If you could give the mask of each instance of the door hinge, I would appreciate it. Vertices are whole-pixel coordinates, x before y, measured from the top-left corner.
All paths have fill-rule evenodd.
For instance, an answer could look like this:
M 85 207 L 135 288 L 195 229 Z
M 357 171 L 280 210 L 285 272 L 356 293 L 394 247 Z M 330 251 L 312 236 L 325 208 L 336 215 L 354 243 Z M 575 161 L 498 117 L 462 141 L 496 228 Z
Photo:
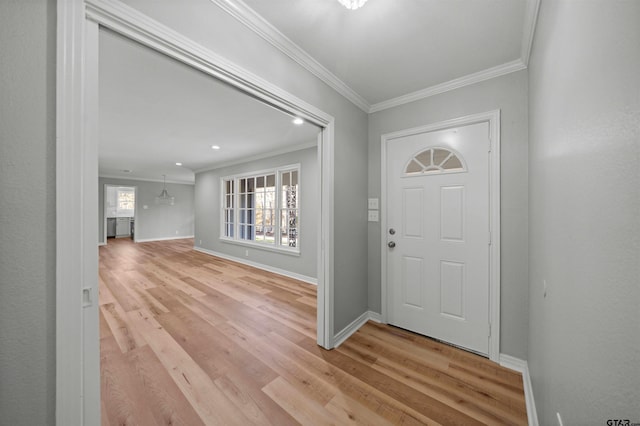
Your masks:
M 492 150 L 492 145 L 490 137 L 488 140 L 488 152 L 491 152 Z
M 492 236 L 491 231 L 489 231 L 488 238 L 488 245 L 491 245 L 492 243 Z
M 491 323 L 489 323 L 488 326 L 488 337 L 491 337 L 492 333 L 491 327 Z

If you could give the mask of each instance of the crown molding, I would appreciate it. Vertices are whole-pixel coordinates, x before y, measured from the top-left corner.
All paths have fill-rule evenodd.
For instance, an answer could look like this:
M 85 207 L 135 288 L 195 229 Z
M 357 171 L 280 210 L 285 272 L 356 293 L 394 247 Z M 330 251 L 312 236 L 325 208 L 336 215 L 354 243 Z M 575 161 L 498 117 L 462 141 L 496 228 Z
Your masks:
M 394 98 L 371 104 L 287 37 L 241 0 L 209 0 L 215 4 L 274 46 L 280 50 L 364 111 L 368 113 L 372 113 L 399 106 L 408 103 L 514 72 L 522 70 L 527 68 L 534 36 L 540 0 L 526 0 L 520 58 L 500 65 Z
M 84 0 L 87 20 L 95 22 L 120 34 L 213 77 L 259 99 L 263 99 L 268 105 L 289 113 L 295 111 L 296 115 L 323 128 L 333 122 L 334 118 L 310 104 L 220 55 L 197 43 L 180 33 L 164 25 L 132 7 L 117 0 Z
M 241 0 L 209 0 L 256 33 L 257 34 L 317 77 L 347 99 L 364 111 L 369 113 L 370 103 L 351 88 L 334 74 L 317 61 L 304 50 L 281 32 Z
M 380 111 L 408 103 L 438 94 L 453 90 L 510 73 L 519 71 L 527 68 L 529 60 L 534 37 L 540 2 L 540 0 L 526 0 L 520 57 L 516 60 L 446 82 L 404 95 L 371 105 L 369 113 Z
M 103 174 L 99 174 L 99 178 L 112 179 L 131 181 L 154 182 L 163 183 L 164 181 L 163 179 L 147 178 L 137 177 L 133 176 L 129 177 L 125 177 L 116 175 Z M 166 183 L 174 184 L 187 185 L 194 186 L 195 182 L 180 181 L 172 180 L 166 180 Z
M 538 14 L 539 12 L 540 0 L 527 0 L 525 8 L 525 14 L 524 18 L 521 51 L 521 59 L 526 68 L 528 66 L 529 60 L 533 43 Z
M 473 84 L 514 72 L 519 71 L 526 68 L 523 62 L 519 59 L 494 67 L 436 85 L 414 92 L 384 101 L 372 105 L 369 112 L 372 113 L 399 106 L 408 103 Z

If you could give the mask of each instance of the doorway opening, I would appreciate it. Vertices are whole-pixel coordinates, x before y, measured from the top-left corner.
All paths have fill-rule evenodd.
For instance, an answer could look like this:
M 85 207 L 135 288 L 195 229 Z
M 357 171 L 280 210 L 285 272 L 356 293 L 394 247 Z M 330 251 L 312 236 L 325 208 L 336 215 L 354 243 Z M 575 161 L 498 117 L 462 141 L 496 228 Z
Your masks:
M 136 201 L 137 187 L 133 186 L 123 186 L 104 184 L 101 198 L 103 205 L 102 211 L 103 215 L 102 226 L 103 228 L 101 244 L 107 244 L 109 238 L 129 238 L 135 242 L 135 229 L 137 222 L 137 214 Z
M 108 28 L 229 84 L 279 110 L 321 127 L 318 146 L 320 176 L 320 225 L 318 242 L 318 276 L 317 343 L 326 348 L 334 347 L 332 294 L 333 278 L 333 258 L 334 118 L 330 115 L 242 68 L 132 8 L 119 2 L 106 4 L 86 1 L 82 2 L 63 2 L 58 5 L 57 122 L 56 233 L 66 237 L 57 239 L 56 256 L 56 347 L 56 417 L 59 424 L 82 424 L 84 419 L 96 419 L 100 410 L 99 385 L 99 321 L 97 305 L 98 281 L 97 251 L 99 238 L 98 192 L 95 187 L 98 177 L 98 72 L 99 26 Z

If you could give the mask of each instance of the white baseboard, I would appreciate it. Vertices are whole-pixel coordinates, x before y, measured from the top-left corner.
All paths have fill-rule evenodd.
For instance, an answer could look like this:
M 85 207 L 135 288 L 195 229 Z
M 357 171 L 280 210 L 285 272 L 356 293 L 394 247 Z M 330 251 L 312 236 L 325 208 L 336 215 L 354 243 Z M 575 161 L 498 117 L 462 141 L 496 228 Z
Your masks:
M 372 311 L 368 311 L 369 316 L 369 320 L 371 320 L 378 323 L 382 323 L 382 318 L 381 314 Z
M 194 250 L 207 254 L 257 268 L 280 275 L 291 278 L 311 284 L 317 285 L 317 278 L 315 278 L 289 271 L 271 266 L 228 255 L 223 253 L 217 252 L 199 247 L 194 247 Z
M 105 242 L 99 242 L 98 244 L 99 248 L 100 246 L 104 246 L 108 244 Z
M 533 391 L 527 361 L 523 360 L 504 354 L 500 354 L 500 365 L 504 367 L 522 373 L 525 398 L 529 426 L 539 426 L 535 404 Z
M 174 240 L 181 239 L 185 239 L 194 238 L 194 235 L 190 235 L 186 236 L 181 236 L 169 237 L 155 238 L 139 239 L 135 239 L 136 244 L 137 243 L 147 242 L 164 241 Z
M 357 318 L 351 323 L 339 332 L 333 337 L 334 348 L 336 348 L 344 342 L 368 321 L 371 320 L 379 323 L 381 322 L 381 318 L 380 314 L 370 311 L 366 311 Z

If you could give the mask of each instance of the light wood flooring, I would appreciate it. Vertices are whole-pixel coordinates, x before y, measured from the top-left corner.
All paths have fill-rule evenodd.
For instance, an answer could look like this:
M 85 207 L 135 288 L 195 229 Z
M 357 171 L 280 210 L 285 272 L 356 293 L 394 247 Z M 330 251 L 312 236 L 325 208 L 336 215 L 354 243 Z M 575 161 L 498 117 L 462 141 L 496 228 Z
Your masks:
M 312 285 L 193 251 L 193 239 L 133 244 L 130 240 L 110 240 L 100 250 L 100 270 L 101 396 L 103 425 L 194 425 L 303 424 L 307 425 L 350 424 L 385 425 L 395 424 L 462 425 L 527 424 L 521 376 L 480 357 L 394 327 L 369 322 L 337 349 L 328 352 L 315 344 L 316 287 Z

